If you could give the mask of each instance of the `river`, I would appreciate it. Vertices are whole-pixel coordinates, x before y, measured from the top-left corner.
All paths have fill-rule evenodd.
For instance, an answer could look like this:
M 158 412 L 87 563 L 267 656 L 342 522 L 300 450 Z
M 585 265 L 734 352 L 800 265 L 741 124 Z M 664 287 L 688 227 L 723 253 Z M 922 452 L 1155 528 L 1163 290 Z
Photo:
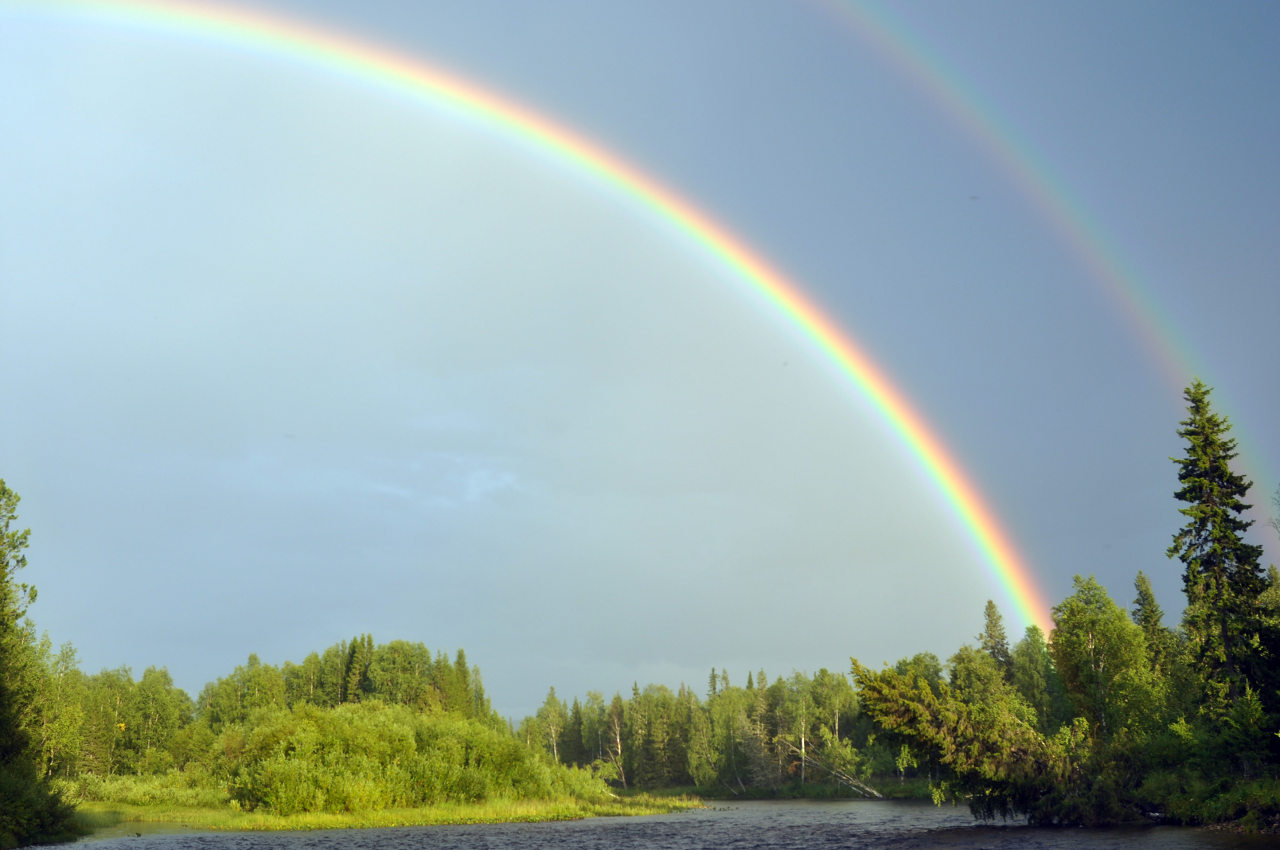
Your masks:
M 472 825 L 302 832 L 234 833 L 180 832 L 162 829 L 138 835 L 128 825 L 81 840 L 96 850 L 377 850 L 519 850 L 523 848 L 554 848 L 566 850 L 723 850 L 757 848 L 820 850 L 827 848 L 891 848 L 895 850 L 1102 850 L 1112 848 L 1149 848 L 1153 850 L 1258 850 L 1280 848 L 1280 836 L 1244 836 L 1225 832 L 1163 826 L 1099 830 L 1034 828 L 1023 825 L 983 825 L 975 823 L 965 808 L 939 807 L 917 802 L 854 800 L 825 802 L 803 801 L 713 803 L 710 808 L 670 815 L 530 824 Z

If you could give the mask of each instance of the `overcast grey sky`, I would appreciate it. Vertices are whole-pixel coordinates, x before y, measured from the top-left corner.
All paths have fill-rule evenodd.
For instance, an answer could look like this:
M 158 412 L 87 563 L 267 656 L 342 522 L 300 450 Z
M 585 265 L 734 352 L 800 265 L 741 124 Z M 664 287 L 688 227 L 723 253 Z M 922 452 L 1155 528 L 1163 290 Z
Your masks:
M 778 674 L 952 650 L 979 632 L 983 601 L 995 597 L 1016 636 L 1023 628 L 974 543 L 900 439 L 806 338 L 684 234 L 613 187 L 495 128 L 340 70 L 221 39 L 132 22 L 110 3 L 104 16 L 0 0 L 0 358 L 5 365 L 0 474 L 22 497 L 38 628 L 78 647 L 84 668 L 166 666 L 191 694 L 253 653 L 278 664 L 363 632 L 467 652 L 504 715 L 531 714 L 551 684 L 565 697 L 652 681 L 701 687 L 711 666 Z M 254 5 L 446 68 L 589 138 L 698 206 L 787 274 L 876 361 L 963 465 L 1053 602 L 1068 594 L 1073 573 L 1094 573 L 1126 607 L 1137 570 L 1146 570 L 1171 617 L 1182 608 L 1179 566 L 1163 555 L 1178 522 L 1173 463 L 1187 367 L 1212 385 L 1244 448 L 1268 564 L 1280 556 L 1267 522 L 1280 468 L 1280 333 L 1279 7 L 1271 3 L 895 3 L 892 7 L 818 2 L 263 2 Z M 1124 268 L 1142 320 L 1127 312 L 1106 269 Z

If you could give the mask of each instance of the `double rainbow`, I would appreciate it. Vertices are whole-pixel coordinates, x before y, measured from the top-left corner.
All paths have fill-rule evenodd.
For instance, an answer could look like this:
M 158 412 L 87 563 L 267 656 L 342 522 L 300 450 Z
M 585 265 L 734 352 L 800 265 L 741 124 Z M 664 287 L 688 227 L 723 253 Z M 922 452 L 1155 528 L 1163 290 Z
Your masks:
M 961 465 L 871 359 L 789 279 L 696 206 L 615 155 L 540 114 L 417 59 L 302 21 L 249 9 L 182 0 L 45 0 L 26 6 L 37 11 L 57 9 L 116 24 L 143 26 L 174 34 L 224 42 L 344 73 L 412 96 L 475 121 L 565 163 L 629 199 L 671 225 L 750 288 L 803 333 L 890 425 L 962 523 L 1021 622 L 1050 630 L 1049 609 L 1029 567 Z

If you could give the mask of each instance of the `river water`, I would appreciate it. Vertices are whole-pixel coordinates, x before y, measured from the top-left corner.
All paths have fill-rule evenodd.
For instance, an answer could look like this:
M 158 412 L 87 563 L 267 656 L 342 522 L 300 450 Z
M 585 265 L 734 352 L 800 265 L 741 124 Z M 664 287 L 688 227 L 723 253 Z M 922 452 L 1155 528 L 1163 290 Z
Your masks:
M 1225 832 L 1162 826 L 1099 830 L 1033 828 L 1022 825 L 982 825 L 974 822 L 966 808 L 940 807 L 918 802 L 852 800 L 721 803 L 706 809 L 669 815 L 530 824 L 472 825 L 302 832 L 234 833 L 166 832 L 102 834 L 83 840 L 95 850 L 369 850 L 520 850 L 524 848 L 563 848 L 567 850 L 650 850 L 726 850 L 730 848 L 783 848 L 799 850 L 846 848 L 891 848 L 895 850 L 1062 850 L 1126 848 L 1157 850 L 1258 850 L 1280 848 L 1280 836 L 1243 836 Z

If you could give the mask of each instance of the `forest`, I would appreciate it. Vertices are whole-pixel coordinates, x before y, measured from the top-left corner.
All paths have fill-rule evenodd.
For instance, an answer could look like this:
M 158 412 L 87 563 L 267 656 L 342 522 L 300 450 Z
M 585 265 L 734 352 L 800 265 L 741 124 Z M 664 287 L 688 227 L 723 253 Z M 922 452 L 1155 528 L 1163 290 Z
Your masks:
M 80 671 L 74 646 L 54 647 L 25 615 L 36 591 L 19 581 L 29 532 L 16 527 L 18 496 L 0 481 L 0 847 L 68 839 L 84 828 L 74 810 L 104 806 L 259 813 L 280 819 L 535 800 L 556 802 L 558 818 L 652 810 L 616 808 L 615 801 L 640 791 L 718 797 L 913 795 L 966 804 L 979 819 L 1021 817 L 1034 824 L 1091 825 L 1144 821 L 1191 824 L 1228 822 L 1259 831 L 1280 829 L 1280 574 L 1261 565 L 1262 548 L 1246 542 L 1249 481 L 1230 469 L 1237 452 L 1228 421 L 1211 409 L 1210 390 L 1198 381 L 1186 389 L 1187 415 L 1178 428 L 1186 453 L 1176 459 L 1181 520 L 1165 555 L 1181 565 L 1186 602 L 1180 623 L 1168 626 L 1145 573 L 1136 573 L 1131 607 L 1121 607 L 1093 577 L 1076 576 L 1073 593 L 1053 607 L 1051 633 L 1032 627 L 1011 644 L 995 603 L 973 615 L 979 634 L 944 660 L 927 651 L 874 670 L 851 658 L 849 670 L 773 676 L 754 670 L 736 685 L 725 670 L 711 669 L 701 694 L 686 685 L 635 685 L 628 696 L 590 692 L 567 703 L 551 689 L 538 712 L 514 725 L 492 711 L 479 674 L 460 649 L 452 655 L 401 639 L 378 645 L 368 633 L 276 667 L 254 656 L 192 697 L 176 687 L 165 669 Z

